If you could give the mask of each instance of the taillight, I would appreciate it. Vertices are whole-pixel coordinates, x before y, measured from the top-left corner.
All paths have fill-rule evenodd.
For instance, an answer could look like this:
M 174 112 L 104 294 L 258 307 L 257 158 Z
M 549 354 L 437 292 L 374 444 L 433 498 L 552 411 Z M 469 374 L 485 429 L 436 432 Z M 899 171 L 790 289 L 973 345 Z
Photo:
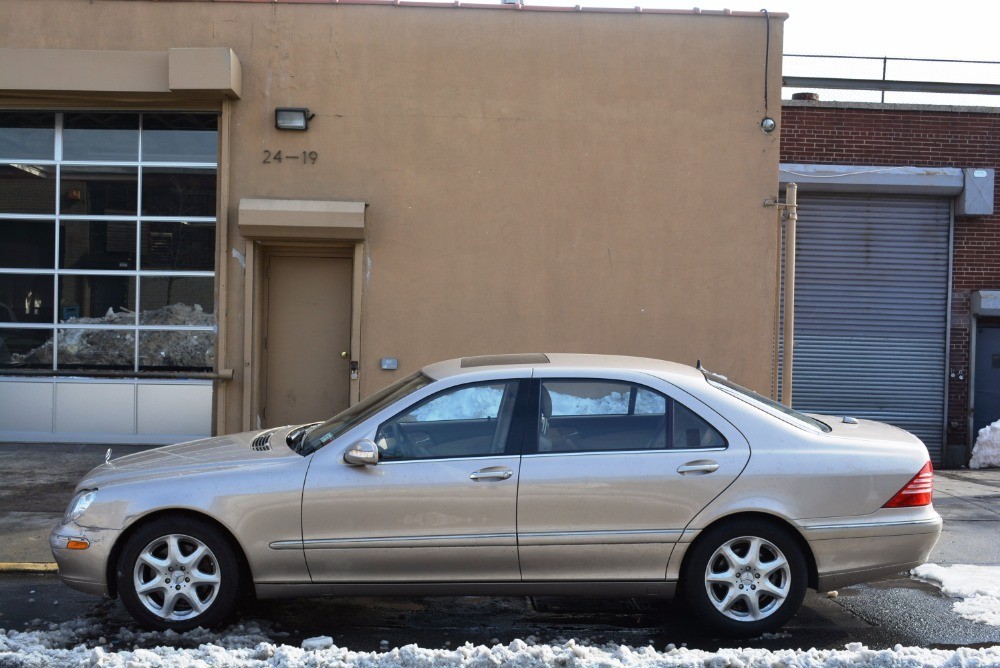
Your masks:
M 916 475 L 885 504 L 883 508 L 895 508 L 925 506 L 932 504 L 933 486 L 933 469 L 932 464 L 929 460 Z

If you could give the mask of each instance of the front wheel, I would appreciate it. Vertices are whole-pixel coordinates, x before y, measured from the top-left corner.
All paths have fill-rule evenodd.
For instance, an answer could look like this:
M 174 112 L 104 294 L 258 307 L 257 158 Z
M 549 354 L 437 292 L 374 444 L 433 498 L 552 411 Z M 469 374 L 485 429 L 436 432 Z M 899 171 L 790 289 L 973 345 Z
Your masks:
M 239 564 L 229 543 L 215 528 L 205 522 L 188 518 L 162 518 L 143 526 L 130 536 L 122 551 L 117 568 L 118 589 L 124 606 L 141 625 L 158 630 L 186 631 L 199 626 L 209 628 L 225 620 L 234 609 L 242 584 Z
M 699 539 L 686 562 L 683 577 L 684 592 L 695 613 L 710 626 L 727 635 L 750 636 L 778 629 L 792 617 L 801 605 L 806 589 L 806 560 L 797 541 L 783 528 L 757 520 L 743 519 L 708 529 Z

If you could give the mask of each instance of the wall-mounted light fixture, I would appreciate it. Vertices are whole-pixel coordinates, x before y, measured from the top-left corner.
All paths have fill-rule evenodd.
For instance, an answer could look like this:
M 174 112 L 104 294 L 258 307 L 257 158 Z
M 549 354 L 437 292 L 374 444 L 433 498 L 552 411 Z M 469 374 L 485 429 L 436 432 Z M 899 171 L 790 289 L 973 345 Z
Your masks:
M 316 114 L 310 114 L 308 108 L 275 108 L 275 128 L 282 130 L 287 130 L 304 131 L 308 129 L 308 123 Z

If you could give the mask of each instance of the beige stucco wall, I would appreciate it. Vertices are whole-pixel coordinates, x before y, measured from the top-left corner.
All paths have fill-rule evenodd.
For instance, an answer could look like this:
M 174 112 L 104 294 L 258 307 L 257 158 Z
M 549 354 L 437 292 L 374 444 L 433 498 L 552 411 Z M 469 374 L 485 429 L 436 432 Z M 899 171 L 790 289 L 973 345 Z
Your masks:
M 541 350 L 644 355 L 706 365 L 766 393 L 771 390 L 776 303 L 776 211 L 761 204 L 778 190 L 778 134 L 763 134 L 765 24 L 762 16 L 527 11 L 358 5 L 54 0 L 7 1 L 0 5 L 0 47 L 161 51 L 174 47 L 230 46 L 242 65 L 242 98 L 231 103 L 231 154 L 226 156 L 228 245 L 245 253 L 236 214 L 241 197 L 367 201 L 361 332 L 361 392 L 364 396 L 426 362 L 469 354 Z M 224 250 L 228 288 L 224 366 L 237 370 L 223 397 L 224 430 L 242 429 L 244 278 L 238 261 Z M 306 133 L 278 132 L 273 126 L 275 106 L 305 106 L 316 114 Z M 771 20 L 770 116 L 779 118 L 781 19 Z M 319 154 L 316 164 L 262 164 L 264 150 Z M 399 357 L 399 372 L 379 371 L 382 356 Z

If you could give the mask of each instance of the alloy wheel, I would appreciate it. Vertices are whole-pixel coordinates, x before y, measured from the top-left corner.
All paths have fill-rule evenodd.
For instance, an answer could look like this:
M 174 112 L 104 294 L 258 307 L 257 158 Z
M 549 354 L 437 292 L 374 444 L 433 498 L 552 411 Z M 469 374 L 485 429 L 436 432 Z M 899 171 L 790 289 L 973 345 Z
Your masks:
M 715 550 L 708 562 L 705 573 L 705 587 L 710 602 L 718 612 L 731 619 L 742 622 L 757 621 L 773 615 L 784 603 L 791 590 L 791 569 L 787 558 L 772 542 L 756 536 L 742 536 L 727 541 Z
M 144 607 L 159 618 L 169 621 L 177 621 L 194 618 L 206 611 L 212 604 L 218 595 L 222 581 L 222 574 L 216 556 L 205 543 L 188 535 L 170 534 L 155 539 L 141 550 L 136 560 L 133 575 L 133 584 L 136 595 Z

